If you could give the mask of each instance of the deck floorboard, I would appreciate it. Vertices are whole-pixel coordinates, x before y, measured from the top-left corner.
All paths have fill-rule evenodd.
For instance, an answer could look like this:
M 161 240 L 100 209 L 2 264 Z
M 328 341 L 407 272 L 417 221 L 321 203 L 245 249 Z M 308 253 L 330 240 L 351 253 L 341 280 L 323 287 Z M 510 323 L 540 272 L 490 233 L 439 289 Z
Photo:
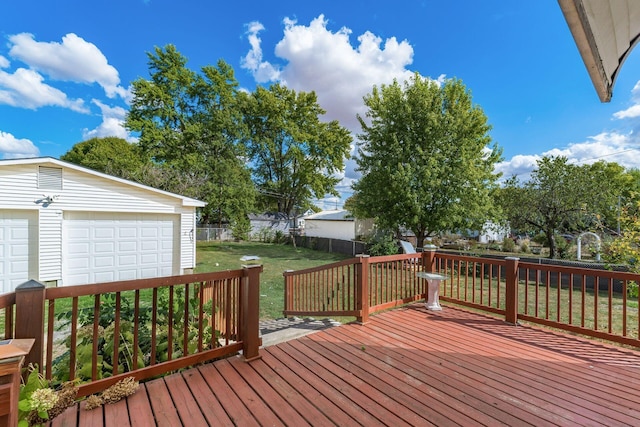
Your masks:
M 432 426 L 458 425 L 513 426 L 638 426 L 640 420 L 640 352 L 537 327 L 509 325 L 500 319 L 447 306 L 441 312 L 430 312 L 417 303 L 370 317 L 369 323 L 342 325 L 261 349 L 261 359 L 246 363 L 240 356 L 224 359 L 142 384 L 138 392 L 121 402 L 89 411 L 84 410 L 84 403 L 77 404 L 52 422 L 53 426 L 215 426 L 303 425 Z

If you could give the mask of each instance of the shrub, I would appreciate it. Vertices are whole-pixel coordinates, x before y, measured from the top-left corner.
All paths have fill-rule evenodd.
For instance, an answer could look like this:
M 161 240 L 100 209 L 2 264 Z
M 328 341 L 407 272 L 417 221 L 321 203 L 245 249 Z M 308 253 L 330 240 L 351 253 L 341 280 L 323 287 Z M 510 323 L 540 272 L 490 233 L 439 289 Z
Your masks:
M 231 230 L 233 238 L 238 241 L 243 240 L 248 240 L 249 234 L 251 230 L 251 226 L 249 220 L 245 217 L 241 217 L 231 223 Z
M 391 236 L 384 236 L 380 237 L 374 237 L 367 245 L 369 255 L 374 256 L 390 255 L 398 253 L 398 245 L 395 239 Z
M 514 240 L 507 236 L 503 238 L 502 245 L 502 251 L 505 252 L 514 252 L 515 250 L 515 245 L 516 247 Z

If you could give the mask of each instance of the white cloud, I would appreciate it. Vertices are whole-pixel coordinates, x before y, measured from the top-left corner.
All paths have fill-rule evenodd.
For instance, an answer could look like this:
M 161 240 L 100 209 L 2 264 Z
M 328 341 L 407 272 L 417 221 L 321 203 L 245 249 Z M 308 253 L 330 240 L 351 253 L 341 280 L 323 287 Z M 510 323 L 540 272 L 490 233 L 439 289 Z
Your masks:
M 29 139 L 19 139 L 12 135 L 12 134 L 0 131 L 0 153 L 2 153 L 4 159 L 20 158 L 39 157 L 39 150 Z
M 9 37 L 11 47 L 9 52 L 10 56 L 28 64 L 30 68 L 37 70 L 55 80 L 70 81 L 78 83 L 91 84 L 96 83 L 102 86 L 107 96 L 111 98 L 118 96 L 127 99 L 127 90 L 120 86 L 120 80 L 118 72 L 113 66 L 109 65 L 107 59 L 95 45 L 74 34 L 70 33 L 63 37 L 61 43 L 53 42 L 39 42 L 35 40 L 33 35 L 28 33 L 22 33 Z
M 613 114 L 614 118 L 619 119 L 635 118 L 640 117 L 640 80 L 635 85 L 631 92 L 631 100 L 633 103 L 633 105 L 625 110 L 619 111 Z
M 364 116 L 366 109 L 362 98 L 370 92 L 374 85 L 390 84 L 395 79 L 401 82 L 409 79 L 414 73 L 406 68 L 413 62 L 413 48 L 406 39 L 400 42 L 394 37 L 384 40 L 368 31 L 357 37 L 357 45 L 352 45 L 350 39 L 351 29 L 343 27 L 335 32 L 327 29 L 328 21 L 321 14 L 306 26 L 288 18 L 284 20 L 284 35 L 275 47 L 275 55 L 286 62 L 280 66 L 264 60 L 259 32 L 265 30 L 260 22 L 253 22 L 247 25 L 247 34 L 251 49 L 242 61 L 242 67 L 251 71 L 258 83 L 279 81 L 297 91 L 316 92 L 320 106 L 326 111 L 325 119 L 338 121 L 355 135 L 361 130 L 357 115 Z M 348 188 L 352 180 L 359 176 L 355 171 L 354 159 L 348 161 L 345 170 L 346 174 L 341 184 Z M 439 76 L 438 81 L 442 81 L 445 76 Z
M 35 109 L 45 106 L 57 106 L 67 108 L 80 113 L 87 113 L 88 109 L 84 105 L 83 100 L 79 99 L 72 100 L 67 97 L 65 93 L 55 88 L 44 83 L 44 77 L 35 71 L 23 68 L 19 68 L 12 74 L 0 70 L 0 104 L 6 104 L 11 106 L 31 109 Z
M 513 175 L 517 175 L 520 180 L 527 180 L 530 174 L 537 166 L 536 162 L 544 156 L 563 156 L 568 158 L 570 163 L 582 165 L 594 163 L 600 161 L 615 162 L 627 168 L 640 168 L 640 143 L 633 133 L 624 134 L 619 132 L 604 132 L 597 135 L 589 137 L 584 142 L 572 143 L 564 148 L 554 148 L 538 155 L 517 155 L 507 161 L 497 164 L 495 170 L 503 173 L 503 178 L 508 178 Z
M 527 180 L 529 175 L 537 166 L 537 161 L 543 156 L 535 155 L 516 155 L 511 160 L 499 162 L 495 166 L 494 171 L 502 173 L 502 180 L 507 179 L 515 175 L 521 180 Z
M 371 92 L 374 85 L 389 84 L 395 79 L 402 82 L 412 76 L 413 72 L 405 68 L 413 62 L 413 47 L 405 40 L 399 43 L 395 37 L 384 40 L 368 31 L 358 37 L 358 46 L 352 46 L 350 39 L 351 30 L 345 27 L 333 32 L 327 28 L 328 21 L 321 14 L 307 26 L 298 24 L 292 19 L 284 19 L 284 35 L 275 48 L 275 55 L 287 62 L 280 67 L 263 60 L 261 41 L 257 34 L 265 28 L 257 21 L 248 25 L 249 42 L 252 48 L 243 61 L 243 67 L 250 70 L 258 82 L 281 81 L 289 87 L 298 91 L 315 91 L 320 105 L 327 111 L 326 118 L 330 120 L 339 120 L 341 124 L 355 133 L 361 130 L 356 118 L 357 114 L 363 115 L 366 110 L 362 100 L 365 95 Z
M 8 68 L 10 64 L 9 60 L 5 57 L 1 55 L 0 56 L 0 68 Z
M 632 106 L 625 110 L 624 110 L 614 113 L 614 117 L 617 119 L 621 119 L 630 118 L 640 117 L 640 104 L 637 104 Z
M 126 109 L 119 107 L 111 107 L 95 99 L 91 102 L 100 108 L 102 116 L 102 123 L 96 128 L 91 130 L 87 129 L 83 129 L 83 136 L 84 140 L 96 137 L 119 137 L 131 142 L 135 141 L 137 138 L 132 137 L 124 127 L 124 122 L 126 114 Z
M 255 80 L 259 83 L 263 83 L 278 80 L 280 72 L 276 67 L 267 62 L 263 61 L 263 55 L 261 47 L 261 39 L 258 35 L 260 31 L 264 30 L 264 26 L 258 22 L 253 22 L 247 25 L 247 34 L 251 49 L 244 58 L 241 59 L 241 67 L 250 70 L 254 76 Z

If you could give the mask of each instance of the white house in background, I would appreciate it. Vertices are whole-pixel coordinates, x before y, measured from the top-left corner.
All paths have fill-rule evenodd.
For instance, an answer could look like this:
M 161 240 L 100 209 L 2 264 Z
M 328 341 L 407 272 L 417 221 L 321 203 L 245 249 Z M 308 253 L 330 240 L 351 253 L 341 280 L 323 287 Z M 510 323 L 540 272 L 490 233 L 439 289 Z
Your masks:
M 248 215 L 251 227 L 250 236 L 255 239 L 265 232 L 273 233 L 280 232 L 287 235 L 289 235 L 290 221 L 284 213 L 267 212 L 262 214 L 250 214 Z
M 351 240 L 355 239 L 355 218 L 346 210 L 330 210 L 316 213 L 303 217 L 304 221 L 304 234 L 309 237 L 320 237 L 344 240 Z
M 487 244 L 493 242 L 502 242 L 504 238 L 509 236 L 511 232 L 510 227 L 494 223 L 488 220 L 483 226 L 483 230 L 479 233 L 478 238 L 479 243 Z
M 49 285 L 72 285 L 157 277 L 190 273 L 195 268 L 195 240 L 196 208 L 204 206 L 204 202 L 159 190 L 52 158 L 0 160 L 0 293 L 8 292 L 29 279 L 34 279 Z
M 329 210 L 304 216 L 302 219 L 304 226 L 304 235 L 312 237 L 320 237 L 344 240 L 353 240 L 372 233 L 373 227 L 373 221 L 368 219 L 364 220 L 356 219 L 348 210 Z

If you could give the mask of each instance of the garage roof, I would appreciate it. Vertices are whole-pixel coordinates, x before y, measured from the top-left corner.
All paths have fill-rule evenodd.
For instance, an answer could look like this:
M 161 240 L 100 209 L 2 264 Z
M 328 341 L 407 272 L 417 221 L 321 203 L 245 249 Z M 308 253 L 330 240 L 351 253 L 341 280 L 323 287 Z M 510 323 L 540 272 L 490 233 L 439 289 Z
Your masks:
M 202 201 L 184 196 L 168 192 L 151 187 L 131 181 L 106 174 L 68 162 L 63 161 L 50 157 L 39 157 L 37 158 L 28 158 L 18 159 L 0 160 L 0 166 L 5 165 L 23 165 L 28 164 L 49 165 L 73 169 L 81 172 L 90 174 L 136 187 L 149 191 L 180 199 L 182 200 L 182 206 L 204 207 L 206 203 Z
M 614 83 L 622 65 L 629 54 L 640 38 L 640 1 L 636 0 L 558 0 L 560 6 L 571 31 L 601 102 L 607 102 L 611 100 Z

